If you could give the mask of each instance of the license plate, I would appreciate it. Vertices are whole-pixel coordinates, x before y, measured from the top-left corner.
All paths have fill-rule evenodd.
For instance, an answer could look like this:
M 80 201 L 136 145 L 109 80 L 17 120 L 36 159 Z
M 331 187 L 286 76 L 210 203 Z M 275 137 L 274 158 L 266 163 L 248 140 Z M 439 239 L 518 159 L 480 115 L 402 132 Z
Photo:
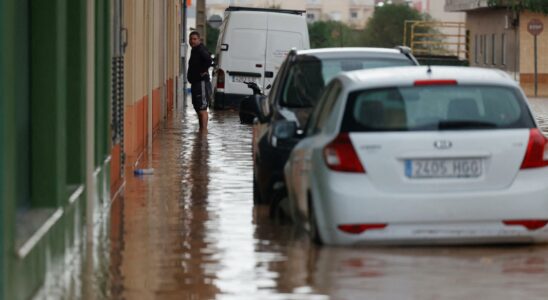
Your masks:
M 256 77 L 238 76 L 232 76 L 232 81 L 235 82 L 241 82 L 239 83 L 248 82 L 253 82 L 257 83 L 259 78 L 260 77 Z
M 405 175 L 410 178 L 473 178 L 481 176 L 483 171 L 483 159 L 414 159 L 414 160 L 405 160 Z

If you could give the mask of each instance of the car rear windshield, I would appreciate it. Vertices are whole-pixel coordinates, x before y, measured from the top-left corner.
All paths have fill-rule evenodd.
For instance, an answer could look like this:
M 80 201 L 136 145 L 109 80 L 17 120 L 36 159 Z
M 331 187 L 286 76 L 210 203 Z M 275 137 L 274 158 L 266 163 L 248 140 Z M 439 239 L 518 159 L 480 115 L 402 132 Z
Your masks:
M 339 73 L 345 71 L 396 66 L 405 66 L 414 65 L 413 61 L 403 56 L 385 57 L 354 57 L 319 59 L 313 56 L 309 56 L 295 63 L 290 69 L 287 75 L 283 88 L 280 104 L 287 107 L 314 107 L 326 83 Z
M 452 86 L 428 86 L 398 87 L 363 90 L 350 93 L 346 106 L 341 129 L 342 132 L 369 131 L 413 131 L 446 130 L 496 129 L 513 128 L 533 128 L 534 124 L 531 114 L 519 92 L 512 88 L 496 86 L 469 86 L 456 85 Z

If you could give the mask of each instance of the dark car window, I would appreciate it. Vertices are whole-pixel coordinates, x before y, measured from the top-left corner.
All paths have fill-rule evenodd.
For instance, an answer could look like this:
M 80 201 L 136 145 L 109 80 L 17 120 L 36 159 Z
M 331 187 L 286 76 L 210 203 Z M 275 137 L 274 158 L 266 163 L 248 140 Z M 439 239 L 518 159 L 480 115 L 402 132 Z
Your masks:
M 414 62 L 402 55 L 389 58 L 383 57 L 360 57 L 328 58 L 320 59 L 314 56 L 308 55 L 303 55 L 297 62 L 290 67 L 286 77 L 284 86 L 283 84 L 280 105 L 288 107 L 313 107 L 317 102 L 320 94 L 326 83 L 339 73 L 345 71 L 395 66 L 401 66 L 414 65 Z
M 496 86 L 469 86 L 456 85 L 452 86 L 429 86 L 397 87 L 357 91 L 350 93 L 346 106 L 341 131 L 345 132 L 360 131 L 388 131 L 453 130 L 513 128 L 530 128 L 534 126 L 534 121 L 521 96 L 517 91 L 511 88 Z
M 320 103 L 315 110 L 311 117 L 311 122 L 309 127 L 306 133 L 308 135 L 318 133 L 325 124 L 342 89 L 342 84 L 337 80 L 333 80 L 328 86 L 325 90 L 319 103 Z

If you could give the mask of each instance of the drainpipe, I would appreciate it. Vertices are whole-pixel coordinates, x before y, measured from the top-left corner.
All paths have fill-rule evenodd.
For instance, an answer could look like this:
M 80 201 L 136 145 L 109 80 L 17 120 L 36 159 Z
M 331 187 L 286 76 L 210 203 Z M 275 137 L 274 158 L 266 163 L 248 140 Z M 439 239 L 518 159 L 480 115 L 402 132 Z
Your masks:
M 153 95 L 154 73 L 154 66 L 153 62 L 154 56 L 154 38 L 154 0 L 148 0 L 148 7 L 148 44 L 148 73 L 147 71 L 148 79 L 148 89 L 147 93 L 148 97 L 147 126 L 148 130 L 147 145 L 148 154 L 150 155 L 152 151 L 152 123 Z M 148 163 L 151 164 L 150 160 Z
M 180 31 L 181 38 L 180 57 L 181 55 L 180 70 L 180 78 L 182 79 L 183 97 L 182 102 L 186 101 L 187 92 L 186 83 L 187 80 L 186 75 L 186 59 L 187 47 L 186 42 L 187 36 L 186 38 L 187 26 L 187 5 L 186 7 L 187 1 L 185 0 L 181 0 L 182 9 L 181 32 Z
M 162 79 L 163 85 L 163 108 L 162 106 L 163 112 L 163 119 L 167 119 L 167 77 L 168 79 L 167 72 L 167 58 L 168 54 L 167 50 L 168 38 L 168 19 L 167 2 L 163 0 L 163 38 L 164 36 L 163 45 L 163 81 Z
M 87 14 L 86 69 L 86 233 L 86 237 L 88 245 L 93 243 L 93 222 L 95 194 L 94 172 L 95 166 L 94 152 L 95 146 L 95 87 L 95 30 L 95 0 L 87 0 Z M 87 251 L 93 251 L 89 247 Z

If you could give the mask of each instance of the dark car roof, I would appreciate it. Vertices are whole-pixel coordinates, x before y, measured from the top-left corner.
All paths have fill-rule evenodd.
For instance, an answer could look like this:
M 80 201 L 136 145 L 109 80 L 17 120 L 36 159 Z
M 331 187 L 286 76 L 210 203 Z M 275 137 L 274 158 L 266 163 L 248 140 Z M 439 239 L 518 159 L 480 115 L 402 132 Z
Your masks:
M 320 59 L 324 59 L 346 57 L 348 56 L 353 57 L 369 57 L 382 58 L 384 57 L 389 58 L 402 57 L 406 57 L 410 59 L 405 53 L 398 49 L 383 48 L 365 47 L 343 47 L 341 48 L 323 48 L 303 50 L 296 50 L 295 53 L 298 56 L 313 56 Z

